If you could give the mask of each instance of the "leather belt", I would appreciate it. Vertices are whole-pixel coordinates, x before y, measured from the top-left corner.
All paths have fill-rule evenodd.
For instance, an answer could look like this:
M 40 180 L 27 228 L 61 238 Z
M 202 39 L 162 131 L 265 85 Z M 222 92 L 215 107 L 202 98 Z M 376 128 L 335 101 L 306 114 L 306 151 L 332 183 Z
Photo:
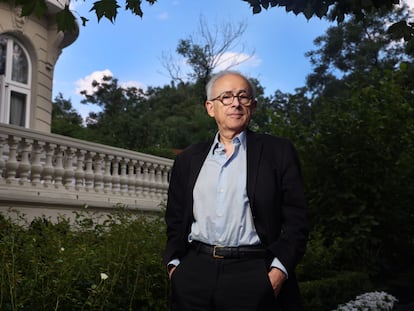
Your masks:
M 249 258 L 267 258 L 269 254 L 267 250 L 261 246 L 248 246 L 230 247 L 214 245 L 211 245 L 196 241 L 191 242 L 191 244 L 194 249 L 200 253 L 212 256 L 213 258 L 220 259 L 226 259 Z

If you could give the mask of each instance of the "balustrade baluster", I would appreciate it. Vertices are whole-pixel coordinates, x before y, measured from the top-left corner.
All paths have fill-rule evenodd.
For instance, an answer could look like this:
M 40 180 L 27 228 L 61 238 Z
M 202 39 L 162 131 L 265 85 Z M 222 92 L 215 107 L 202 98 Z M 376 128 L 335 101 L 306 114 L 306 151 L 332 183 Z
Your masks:
M 120 191 L 120 181 L 119 168 L 119 161 L 118 157 L 115 156 L 113 160 L 112 161 L 112 191 L 114 194 L 118 194 Z
M 19 184 L 23 185 L 27 184 L 30 170 L 30 163 L 29 158 L 30 150 L 32 143 L 32 141 L 22 138 L 19 145 L 20 147 L 20 159 L 18 168 Z
M 68 147 L 67 147 L 64 153 L 64 167 L 63 184 L 65 188 L 69 190 L 72 189 L 73 185 L 74 170 L 73 163 L 73 155 L 74 153 L 72 148 Z
M 94 155 L 94 153 L 88 151 L 85 156 L 85 163 L 86 167 L 85 174 L 85 190 L 88 191 L 92 190 L 93 186 L 94 173 L 92 168 L 93 164 L 92 162 Z
M 171 167 L 172 166 L 167 166 L 165 170 L 164 169 L 163 180 L 164 198 L 165 200 L 167 197 L 168 190 L 169 184 L 169 178 Z
M 43 143 L 39 143 L 38 141 L 34 141 L 32 148 L 32 155 L 31 176 L 31 181 L 32 185 L 36 187 L 40 185 L 41 181 L 42 170 L 43 168 L 41 164 L 41 155 L 42 147 Z
M 63 151 L 61 146 L 57 145 L 55 149 L 55 157 L 54 176 L 54 184 L 56 188 L 58 188 L 63 185 L 62 181 L 63 181 L 64 170 L 63 163 Z
M 127 162 L 128 162 L 125 158 L 121 158 L 123 159 L 120 161 L 121 166 L 120 185 L 120 190 L 122 194 L 126 194 L 128 189 L 128 181 L 126 173 L 127 167 Z
M 132 196 L 135 195 L 136 176 L 135 171 L 135 167 L 136 161 L 134 160 L 130 160 L 128 164 L 128 194 Z
M 84 187 L 84 179 L 85 175 L 84 166 L 84 159 L 85 151 L 80 149 L 77 149 L 76 154 L 76 168 L 74 176 L 75 178 L 75 189 L 78 191 L 84 190 L 83 185 Z
M 155 181 L 156 185 L 155 184 L 156 190 L 156 197 L 158 198 L 162 198 L 163 193 L 162 184 L 162 173 L 165 166 L 163 165 L 158 165 L 158 167 L 156 171 Z
M 105 193 L 109 193 L 111 190 L 111 180 L 112 182 L 111 170 L 112 156 L 106 155 L 104 159 L 104 177 L 103 175 L 104 191 Z
M 0 134 L 0 182 L 4 180 L 4 174 L 5 162 L 3 154 L 3 148 L 6 143 L 6 136 L 4 136 Z
M 8 139 L 9 153 L 9 154 L 8 158 L 6 162 L 6 179 L 7 183 L 9 183 L 13 184 L 16 180 L 16 175 L 19 164 L 17 160 L 17 151 L 18 141 L 14 137 L 10 135 Z
M 155 174 L 158 164 L 153 163 L 150 165 L 149 174 L 149 195 L 152 199 L 153 198 L 156 196 L 156 176 Z
M 142 164 L 143 172 L 142 178 L 143 190 L 143 197 L 148 197 L 149 195 L 149 174 L 148 170 L 149 170 L 148 164 L 149 163 L 145 162 Z
M 143 161 L 137 161 L 136 164 L 136 195 L 138 198 L 143 196 L 143 171 L 142 167 Z
M 56 145 L 54 144 L 46 143 L 45 147 L 44 147 L 46 155 L 45 163 L 42 174 L 43 184 L 46 187 L 48 187 L 52 184 L 52 180 L 54 175 L 54 171 L 55 169 L 53 165 L 53 156 L 55 152 Z
M 95 192 L 101 192 L 103 189 L 103 183 L 102 164 L 102 156 L 98 153 L 97 153 L 94 158 L 94 188 Z

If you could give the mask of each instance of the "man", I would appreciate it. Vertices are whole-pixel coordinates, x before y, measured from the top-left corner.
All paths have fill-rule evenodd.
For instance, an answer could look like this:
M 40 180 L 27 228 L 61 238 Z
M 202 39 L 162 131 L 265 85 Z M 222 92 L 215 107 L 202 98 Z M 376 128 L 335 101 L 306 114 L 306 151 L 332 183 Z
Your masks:
M 302 310 L 299 292 L 294 272 L 295 267 L 304 254 L 308 233 L 307 212 L 298 159 L 294 148 L 288 140 L 267 135 L 254 133 L 246 128 L 256 107 L 255 88 L 249 80 L 238 72 L 225 71 L 214 75 L 206 86 L 207 100 L 205 104 L 207 112 L 217 122 L 218 130 L 213 142 L 194 144 L 177 156 L 172 169 L 166 210 L 167 238 L 164 260 L 168 268 L 172 289 L 171 310 L 178 311 L 212 310 L 227 311 Z

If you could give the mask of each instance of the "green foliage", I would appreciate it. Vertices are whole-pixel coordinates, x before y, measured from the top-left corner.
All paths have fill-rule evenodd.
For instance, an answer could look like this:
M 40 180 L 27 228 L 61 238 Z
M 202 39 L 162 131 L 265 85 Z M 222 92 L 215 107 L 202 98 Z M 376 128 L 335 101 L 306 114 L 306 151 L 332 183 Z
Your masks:
M 402 46 L 392 45 L 382 22 L 385 18 L 391 22 L 399 18 L 404 11 L 390 16 L 372 15 L 364 22 L 359 23 L 352 19 L 347 23 L 329 29 L 326 35 L 317 41 L 320 49 L 309 54 L 315 69 L 308 79 L 307 87 L 296 90 L 295 95 L 278 92 L 266 103 L 267 117 L 260 128 L 270 133 L 289 137 L 295 142 L 301 158 L 314 234 L 318 234 L 320 253 L 305 254 L 305 265 L 321 273 L 321 268 L 311 266 L 310 261 L 321 260 L 326 269 L 363 271 L 383 279 L 397 271 L 406 269 L 412 265 L 414 244 L 412 240 L 414 215 L 412 211 L 414 177 L 412 169 L 414 150 L 414 100 L 412 76 L 413 56 Z
M 348 272 L 344 271 L 330 278 L 325 278 L 317 280 L 302 282 L 299 283 L 300 290 L 304 301 L 304 308 L 308 311 L 328 311 L 336 308 L 338 304 L 343 303 L 353 298 L 357 295 L 361 293 L 372 289 L 372 285 L 367 274 L 355 272 Z
M 0 216 L 1 235 L 0 240 L 0 309 L 5 310 L 166 310 L 166 302 L 169 290 L 166 270 L 161 261 L 161 254 L 165 241 L 165 228 L 160 215 L 141 215 L 118 207 L 117 211 L 102 217 L 89 213 L 77 213 L 73 223 L 63 217 L 54 222 L 44 217 L 35 219 L 29 224 L 22 214 L 14 217 L 11 213 L 7 218 Z
M 87 120 L 87 128 L 84 134 L 83 138 L 100 143 L 138 151 L 183 149 L 192 143 L 208 139 L 215 131 L 214 121 L 206 113 L 197 84 L 187 84 L 181 83 L 177 86 L 173 85 L 167 85 L 162 88 L 148 88 L 145 94 L 142 90 L 132 87 L 124 88 L 118 85 L 118 80 L 111 77 L 106 77 L 102 83 L 94 82 L 93 86 L 97 90 L 91 95 L 84 93 L 84 104 L 96 104 L 102 108 L 102 112 L 90 114 Z
M 95 11 L 97 17 L 99 22 L 103 16 L 109 20 L 109 21 L 114 22 L 118 12 L 119 6 L 116 0 L 101 0 L 99 1 L 95 1 L 91 9 L 91 10 Z M 137 10 L 134 10 L 134 7 L 130 7 L 132 12 L 136 14 Z
M 78 27 L 77 22 L 75 17 L 72 13 L 70 9 L 68 3 L 64 8 L 63 10 L 57 12 L 55 17 L 57 25 L 57 30 L 65 32 L 65 31 L 78 32 Z M 81 17 L 83 27 L 88 20 L 86 19 L 87 18 Z
M 71 137 L 75 137 L 82 138 L 84 130 L 82 124 L 83 121 L 81 115 L 78 114 L 75 109 L 73 109 L 71 101 L 64 99 L 61 93 L 53 100 L 52 105 L 52 115 L 51 132 L 53 133 Z
M 363 1 L 355 0 L 333 0 L 327 1 L 305 0 L 242 0 L 249 4 L 254 14 L 260 13 L 262 8 L 266 9 L 277 6 L 284 7 L 287 12 L 292 12 L 297 15 L 302 13 L 308 20 L 314 16 L 321 18 L 325 17 L 333 21 L 343 22 L 347 15 L 356 17 L 361 20 L 374 11 L 382 10 L 388 12 L 394 10 L 401 1 L 383 0 L 367 0 Z M 89 11 L 94 11 L 99 23 L 103 16 L 110 21 L 114 22 L 118 14 L 118 10 L 121 6 L 122 1 L 116 0 L 96 0 Z M 21 16 L 43 16 L 47 11 L 46 0 L 33 0 L 29 1 L 19 0 L 0 0 L 0 2 L 10 3 L 14 5 L 22 7 Z M 56 20 L 58 27 L 58 31 L 78 31 L 75 18 L 67 4 L 63 9 L 56 14 Z M 414 35 L 414 23 L 404 20 L 393 23 L 389 29 L 390 32 L 395 38 L 413 41 Z M 124 8 L 133 14 L 142 17 L 144 13 L 141 8 L 142 0 L 125 0 Z M 80 16 L 83 26 L 85 26 L 88 20 L 87 18 Z M 157 0 L 146 0 L 150 5 L 154 4 Z
M 262 8 L 267 9 L 270 7 L 280 6 L 285 8 L 287 12 L 292 12 L 297 15 L 302 13 L 307 19 L 311 19 L 314 15 L 320 18 L 325 17 L 329 17 L 330 20 L 334 21 L 343 22 L 346 15 L 354 15 L 359 18 L 363 18 L 367 14 L 375 9 L 386 9 L 389 11 L 393 9 L 394 5 L 398 4 L 400 1 L 378 0 L 368 0 L 364 1 L 352 0 L 340 0 L 320 1 L 310 0 L 306 1 L 300 0 L 242 0 L 249 3 L 252 8 L 253 13 L 257 14 L 261 12 Z

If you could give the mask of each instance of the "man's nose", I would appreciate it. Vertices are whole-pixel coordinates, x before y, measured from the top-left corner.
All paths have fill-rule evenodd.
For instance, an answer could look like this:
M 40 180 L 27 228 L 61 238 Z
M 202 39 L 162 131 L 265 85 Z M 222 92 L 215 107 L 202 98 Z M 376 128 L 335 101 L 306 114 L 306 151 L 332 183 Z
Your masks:
M 242 106 L 239 101 L 239 97 L 237 96 L 233 96 L 233 101 L 231 106 L 234 107 L 240 107 Z

